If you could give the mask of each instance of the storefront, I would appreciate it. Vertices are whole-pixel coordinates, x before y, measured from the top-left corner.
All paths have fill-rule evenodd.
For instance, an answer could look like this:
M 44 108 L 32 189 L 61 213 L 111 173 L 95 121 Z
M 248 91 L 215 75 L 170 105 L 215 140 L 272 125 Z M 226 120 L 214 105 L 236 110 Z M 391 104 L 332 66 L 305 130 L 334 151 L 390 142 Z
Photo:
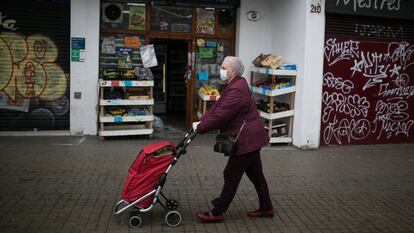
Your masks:
M 160 117 L 165 124 L 183 128 L 188 127 L 197 117 L 195 113 L 197 98 L 196 94 L 201 86 L 209 86 L 218 89 L 221 82 L 219 78 L 219 67 L 224 57 L 228 55 L 234 55 L 236 7 L 240 4 L 236 1 L 173 1 L 118 1 L 102 0 L 101 5 L 99 79 L 107 81 L 105 85 L 112 88 L 101 88 L 100 101 L 100 135 L 116 135 L 111 129 L 124 129 L 116 131 L 121 135 L 132 134 L 151 134 L 153 117 Z M 146 45 L 153 46 L 157 63 L 150 67 L 143 65 L 142 51 Z M 138 80 L 145 81 L 153 80 L 153 83 L 134 83 L 129 86 L 110 80 L 125 81 Z M 121 106 L 110 100 L 127 98 Z M 121 111 L 125 117 L 119 117 L 115 120 L 106 117 L 117 116 Z
M 26 131 L 49 130 L 69 130 L 70 105 L 69 100 L 69 76 L 70 0 L 50 1 L 20 0 L 18 1 L 2 1 L 0 12 L 0 131 Z
M 413 1 L 367 1 L 363 2 L 351 1 L 326 1 L 326 26 L 324 56 L 324 68 L 320 144 L 372 144 L 414 142 L 414 20 L 413 12 L 414 6 Z
M 37 1 L 22 0 L 3 4 L 9 7 L 16 6 L 13 11 L 2 7 L 1 12 L 2 32 L 16 33 L 9 28 L 17 27 L 16 31 L 24 48 L 31 48 L 29 42 L 34 40 L 36 54 L 32 55 L 24 49 L 19 50 L 7 43 L 3 36 L 0 41 L 3 45 L 1 65 L 0 92 L 1 133 L 12 130 L 39 132 L 43 130 L 54 135 L 54 129 L 64 129 L 70 135 L 98 135 L 103 122 L 117 124 L 124 121 L 136 121 L 140 114 L 150 112 L 153 118 L 146 116 L 139 119 L 147 126 L 149 122 L 155 122 L 155 116 L 160 116 L 168 125 L 171 120 L 180 123 L 180 127 L 188 127 L 200 111 L 198 99 L 200 87 L 209 86 L 201 93 L 214 95 L 220 83 L 218 76 L 219 65 L 225 56 L 232 55 L 240 57 L 245 66 L 244 76 L 250 83 L 253 59 L 261 53 L 281 55 L 286 63 L 296 64 L 294 102 L 293 125 L 291 143 L 300 148 L 315 148 L 319 147 L 322 96 L 324 33 L 325 29 L 325 0 L 296 1 L 272 0 L 250 1 L 246 0 L 176 1 L 71 0 Z M 158 64 L 149 68 L 154 78 L 149 82 L 144 78 L 131 79 L 131 74 L 135 75 L 135 65 L 140 64 L 140 48 L 153 44 Z M 143 102 L 153 107 L 137 108 L 129 112 L 138 116 L 121 118 L 109 112 L 127 112 L 131 109 L 101 109 L 111 105 Z M 23 61 L 31 55 L 34 66 L 23 67 Z M 31 114 L 26 123 L 17 123 L 25 127 L 12 128 L 13 121 L 22 122 Z M 34 122 L 50 122 L 45 127 L 29 125 Z M 136 85 L 134 94 L 123 91 Z M 119 94 L 128 100 L 114 101 Z M 14 76 L 17 69 L 21 69 L 21 78 Z M 32 120 L 37 115 L 42 115 L 45 120 Z M 33 76 L 33 68 L 44 71 Z M 139 77 L 148 72 L 137 70 Z M 36 35 L 35 39 L 27 40 L 31 35 Z M 105 93 L 102 89 L 114 90 Z M 21 7 L 23 3 L 32 7 Z M 25 30 L 22 23 L 29 25 Z M 16 15 L 25 16 L 19 20 Z M 147 93 L 139 93 L 142 88 Z M 69 21 L 60 21 L 63 17 Z M 37 35 L 44 35 L 39 40 Z M 107 82 L 121 80 L 117 83 Z M 63 8 L 52 8 L 56 5 Z

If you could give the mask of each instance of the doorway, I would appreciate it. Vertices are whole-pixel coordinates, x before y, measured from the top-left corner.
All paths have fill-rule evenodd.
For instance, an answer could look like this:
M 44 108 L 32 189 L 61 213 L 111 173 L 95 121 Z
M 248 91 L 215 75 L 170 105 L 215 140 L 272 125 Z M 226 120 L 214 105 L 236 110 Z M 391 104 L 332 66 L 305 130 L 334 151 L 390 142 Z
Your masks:
M 185 76 L 187 65 L 188 42 L 184 40 L 155 39 L 151 41 L 154 46 L 158 62 L 158 66 L 151 69 L 154 76 L 154 96 L 155 100 L 154 109 L 154 114 L 162 120 L 163 126 L 164 129 L 179 130 L 184 130 L 186 126 L 186 111 L 187 95 Z

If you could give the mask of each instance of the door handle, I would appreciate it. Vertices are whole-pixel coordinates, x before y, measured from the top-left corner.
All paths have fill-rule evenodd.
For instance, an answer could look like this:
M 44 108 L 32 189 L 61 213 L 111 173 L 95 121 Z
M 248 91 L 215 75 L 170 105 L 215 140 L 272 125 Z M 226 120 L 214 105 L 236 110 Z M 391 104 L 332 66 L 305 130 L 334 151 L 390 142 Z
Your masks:
M 166 93 L 166 66 L 164 62 L 163 67 L 163 81 L 162 79 L 163 85 L 163 93 Z

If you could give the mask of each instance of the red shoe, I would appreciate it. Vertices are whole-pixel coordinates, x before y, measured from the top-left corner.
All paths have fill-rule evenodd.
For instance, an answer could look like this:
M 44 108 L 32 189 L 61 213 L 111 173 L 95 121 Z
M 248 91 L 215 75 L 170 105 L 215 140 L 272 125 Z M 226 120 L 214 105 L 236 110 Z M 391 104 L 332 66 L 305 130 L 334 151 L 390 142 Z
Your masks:
M 260 210 L 252 211 L 248 212 L 247 215 L 247 216 L 252 217 L 273 217 L 274 215 L 274 209 L 272 208 L 266 211 L 262 212 Z
M 213 216 L 212 212 L 210 211 L 211 212 L 201 213 L 202 212 L 196 213 L 196 217 L 203 222 L 207 223 L 220 222 L 224 220 L 224 218 L 223 214 L 217 216 Z

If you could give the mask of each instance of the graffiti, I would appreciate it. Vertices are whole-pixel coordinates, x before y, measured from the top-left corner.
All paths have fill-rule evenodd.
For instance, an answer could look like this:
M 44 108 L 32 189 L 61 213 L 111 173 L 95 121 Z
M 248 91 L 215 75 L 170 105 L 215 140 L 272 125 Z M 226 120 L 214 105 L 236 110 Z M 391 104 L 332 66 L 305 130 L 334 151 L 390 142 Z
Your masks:
M 388 45 L 387 52 L 383 53 L 379 52 L 372 52 L 358 51 L 359 55 L 357 59 L 354 59 L 354 65 L 350 68 L 352 72 L 351 78 L 357 73 L 362 73 L 363 77 L 369 78 L 368 79 L 364 86 L 363 90 L 370 88 L 383 83 L 388 78 L 399 77 L 401 71 L 406 69 L 414 63 L 410 61 L 414 51 L 414 46 L 409 46 L 408 42 L 395 43 L 397 42 L 393 42 Z
M 330 114 L 334 111 L 335 112 L 343 113 L 353 118 L 354 117 L 362 116 L 366 117 L 369 109 L 370 105 L 366 97 L 362 97 L 357 94 L 350 95 L 346 95 L 339 93 L 334 92 L 332 93 L 324 92 L 322 102 L 326 106 L 323 112 L 322 120 L 323 119 L 325 123 L 330 118 Z
M 410 119 L 410 115 L 406 112 L 408 109 L 408 103 L 400 97 L 397 97 L 389 99 L 385 101 L 381 100 L 377 102 L 376 109 L 375 107 L 376 115 L 374 121 L 373 121 L 376 126 L 376 131 L 378 128 L 379 132 L 378 137 L 379 139 L 384 131 L 387 138 L 400 134 L 409 135 L 408 132 L 413 124 L 414 120 Z
M 392 66 L 389 64 L 381 64 L 384 60 L 384 55 L 376 52 L 370 53 L 372 52 L 360 52 L 360 60 L 354 60 L 354 65 L 350 68 L 353 72 L 351 76 L 352 78 L 356 72 L 362 73 L 364 77 L 368 78 L 368 80 L 364 86 L 362 90 L 375 86 L 375 85 L 383 83 L 383 79 L 388 77 L 387 72 L 394 73 L 399 70 L 397 66 L 393 69 L 389 68 Z
M 334 88 L 337 90 L 341 90 L 342 92 L 343 93 L 348 94 L 354 86 L 352 82 L 348 80 L 344 80 L 340 77 L 334 77 L 332 73 L 329 72 L 325 74 L 323 80 L 323 86 Z
M 389 88 L 390 84 L 389 83 L 383 84 L 380 85 L 380 89 L 378 93 L 379 96 L 384 97 L 392 96 L 405 97 L 407 99 L 414 95 L 414 85 L 409 86 L 409 78 L 408 74 L 404 73 L 399 76 L 399 77 L 392 81 L 396 87 L 392 88 Z
M 42 121 L 51 123 L 51 128 L 55 121 L 54 116 L 58 115 L 61 116 L 65 114 L 69 111 L 69 101 L 65 95 L 68 87 L 68 79 L 66 74 L 56 62 L 58 55 L 58 50 L 56 45 L 50 38 L 37 34 L 28 36 L 24 36 L 13 32 L 1 32 L 0 37 L 0 92 L 1 96 L 0 109 L 3 109 L 26 112 L 15 117 L 13 121 L 17 124 L 27 118 L 42 118 Z M 30 112 L 29 111 L 28 103 L 30 103 Z M 33 107 L 38 105 L 38 109 Z
M 360 9 L 370 9 L 394 11 L 399 11 L 400 9 L 400 1 L 402 0 L 337 0 L 336 5 L 339 6 L 348 6 L 346 5 L 352 4 L 354 12 L 355 12 Z
M 371 37 L 369 36 L 378 37 L 384 37 L 391 38 L 400 37 L 404 37 L 404 27 L 394 28 L 390 26 L 378 25 L 364 24 L 360 24 L 356 23 L 354 31 L 357 33 L 361 36 L 366 36 Z
M 57 48 L 53 41 L 40 35 L 35 35 L 25 38 L 15 33 L 1 33 L 0 35 L 2 46 L 0 44 L 0 55 L 5 54 L 7 59 L 0 59 L 0 70 L 2 70 L 2 76 L 0 76 L 0 90 L 4 91 L 9 97 L 12 102 L 16 100 L 18 95 L 27 98 L 38 97 L 42 100 L 49 101 L 54 101 L 60 98 L 65 94 L 67 87 L 67 78 L 62 69 L 54 62 L 57 58 Z M 48 91 L 52 89 L 56 91 Z
M 325 63 L 323 80 L 321 141 L 326 144 L 335 144 L 354 143 L 358 141 L 379 143 L 385 140 L 395 142 L 400 140 L 410 142 L 413 138 L 413 107 L 414 85 L 410 77 L 414 68 L 414 45 L 404 41 L 399 42 L 375 41 L 371 38 L 367 41 L 358 41 L 351 38 L 339 36 L 335 38 L 327 37 L 325 47 Z
M 325 56 L 327 59 L 329 63 L 329 65 L 333 65 L 339 61 L 344 60 L 348 60 L 355 57 L 359 57 L 357 52 L 359 48 L 358 47 L 359 42 L 358 42 L 351 40 L 337 43 L 336 39 L 335 38 L 331 38 L 326 41 L 325 52 Z
M 404 42 L 396 43 L 398 42 L 393 42 L 389 44 L 385 57 L 395 63 L 395 62 L 399 62 L 403 69 L 406 69 L 413 64 L 414 64 L 414 61 L 410 62 L 411 59 L 414 52 L 414 45 L 410 45 L 408 42 Z
M 6 19 L 7 16 L 5 14 L 3 17 L 2 12 L 0 12 L 0 25 L 5 29 L 13 30 L 14 31 L 18 29 L 16 26 L 15 28 L 16 20 L 12 19 Z
M 340 121 L 337 120 L 335 116 L 332 122 L 328 123 L 327 127 L 325 127 L 323 135 L 324 142 L 329 145 L 334 137 L 336 143 L 342 144 L 344 139 L 349 143 L 353 140 L 360 140 L 366 138 L 369 134 L 371 130 L 371 126 L 370 122 L 366 119 L 361 119 L 357 120 L 353 119 L 350 120 L 345 118 Z

